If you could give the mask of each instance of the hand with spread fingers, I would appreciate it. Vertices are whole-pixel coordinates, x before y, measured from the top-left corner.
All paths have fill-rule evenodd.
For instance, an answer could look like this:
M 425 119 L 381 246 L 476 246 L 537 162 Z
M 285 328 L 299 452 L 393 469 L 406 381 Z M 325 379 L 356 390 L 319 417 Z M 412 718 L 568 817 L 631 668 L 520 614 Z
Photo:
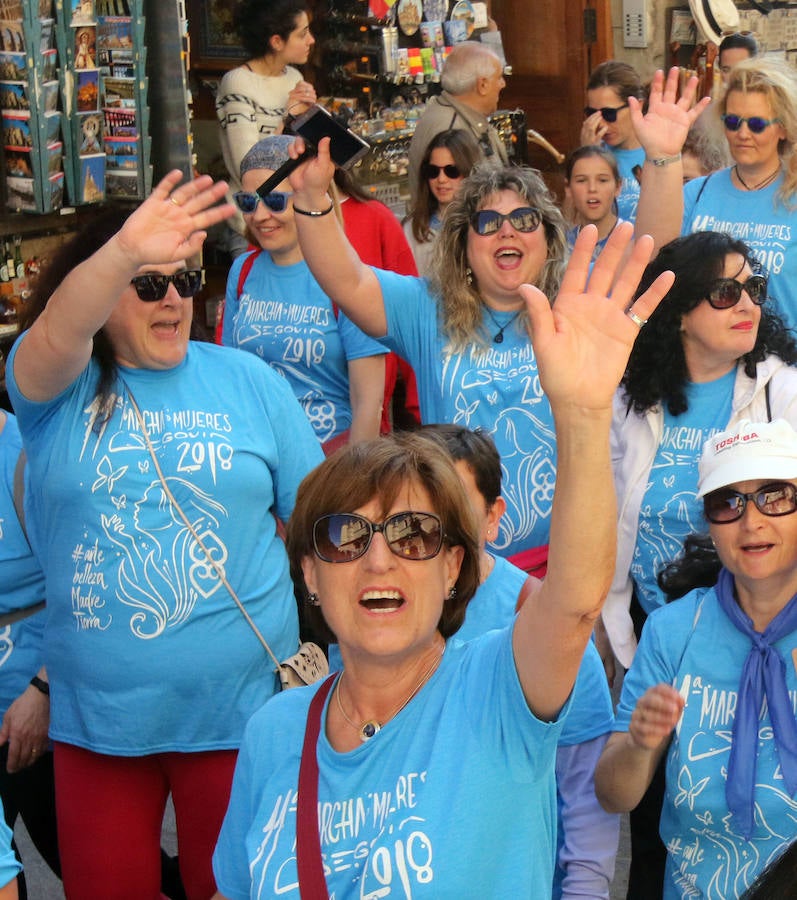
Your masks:
M 672 67 L 665 77 L 663 70 L 657 70 L 650 88 L 647 111 L 643 112 L 642 102 L 633 97 L 628 100 L 635 133 L 646 152 L 647 159 L 663 159 L 680 153 L 690 127 L 711 102 L 711 97 L 706 97 L 696 102 L 698 80 L 695 75 L 689 79 L 679 97 L 679 67 Z
M 531 322 L 531 335 L 542 385 L 555 410 L 558 404 L 577 404 L 585 408 L 609 408 L 639 329 L 672 285 L 674 276 L 668 272 L 662 273 L 645 293 L 632 303 L 635 291 L 652 251 L 652 240 L 646 236 L 638 240 L 629 255 L 625 252 L 632 236 L 633 228 L 628 222 L 616 228 L 590 273 L 590 263 L 598 232 L 592 225 L 583 228 L 578 238 L 558 295 L 551 306 L 541 291 L 530 285 L 521 287 Z

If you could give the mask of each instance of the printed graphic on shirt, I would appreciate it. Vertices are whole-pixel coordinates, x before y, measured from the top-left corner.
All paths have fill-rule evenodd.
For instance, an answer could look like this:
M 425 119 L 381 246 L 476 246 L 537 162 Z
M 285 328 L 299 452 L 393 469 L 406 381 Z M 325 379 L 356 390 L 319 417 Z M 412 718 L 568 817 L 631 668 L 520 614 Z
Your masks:
M 675 870 L 671 874 L 671 882 L 682 897 L 709 897 L 715 900 L 732 900 L 749 888 L 758 873 L 771 861 L 781 854 L 793 837 L 797 814 L 797 802 L 789 796 L 780 769 L 771 726 L 764 701 L 759 724 L 755 796 L 755 829 L 749 842 L 736 830 L 733 818 L 727 811 L 725 791 L 733 725 L 737 703 L 737 692 L 720 688 L 703 677 L 686 672 L 675 685 L 685 700 L 686 706 L 668 758 L 667 771 L 668 786 L 662 830 Z M 797 714 L 797 693 L 790 691 L 793 708 Z M 725 815 L 717 815 L 716 810 L 725 810 Z
M 727 213 L 721 217 L 713 215 L 698 213 L 692 221 L 691 231 L 720 231 L 728 233 L 731 237 L 744 242 L 749 246 L 755 258 L 770 277 L 781 274 L 785 265 L 788 246 L 792 243 L 791 225 L 786 223 L 771 223 L 747 220 L 734 220 L 727 218 Z
M 190 528 L 169 498 L 151 461 L 135 412 L 116 397 L 117 414 L 96 433 L 93 428 L 97 417 L 96 403 L 88 407 L 79 461 L 94 466 L 94 476 L 88 487 L 92 494 L 108 496 L 107 512 L 98 511 L 99 523 L 106 540 L 77 540 L 72 550 L 71 605 L 76 627 L 79 631 L 105 631 L 119 610 L 113 599 L 134 610 L 128 623 L 133 635 L 146 640 L 160 636 L 166 628 L 187 621 L 197 603 L 210 596 L 220 588 L 220 579 L 194 533 L 222 571 L 228 559 L 228 550 L 217 534 L 220 523 L 228 517 L 227 509 L 195 482 L 215 485 L 221 474 L 231 468 L 233 451 L 230 440 L 231 424 L 227 413 L 210 413 L 197 409 L 161 409 L 154 413 L 142 409 L 142 416 L 153 447 L 165 471 L 178 473 L 164 478 L 187 518 Z

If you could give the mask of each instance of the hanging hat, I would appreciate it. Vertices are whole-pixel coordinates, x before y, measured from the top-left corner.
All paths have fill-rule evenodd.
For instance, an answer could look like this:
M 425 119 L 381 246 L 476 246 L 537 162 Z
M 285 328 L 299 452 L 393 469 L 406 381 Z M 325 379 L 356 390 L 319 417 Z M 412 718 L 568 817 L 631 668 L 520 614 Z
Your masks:
M 695 23 L 705 39 L 719 45 L 724 34 L 736 31 L 739 25 L 739 15 L 734 0 L 689 0 L 690 9 Z
M 797 433 L 786 420 L 781 419 L 757 424 L 743 419 L 730 429 L 716 434 L 705 442 L 698 466 L 699 476 L 697 497 L 701 498 L 719 488 L 743 481 L 763 479 L 788 480 L 797 478 Z

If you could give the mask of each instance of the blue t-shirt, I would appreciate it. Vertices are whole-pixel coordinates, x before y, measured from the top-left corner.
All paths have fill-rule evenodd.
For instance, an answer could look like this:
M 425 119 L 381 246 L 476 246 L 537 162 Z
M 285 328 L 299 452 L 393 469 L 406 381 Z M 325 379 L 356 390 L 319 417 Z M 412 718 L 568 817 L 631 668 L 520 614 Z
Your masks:
M 0 800 L 0 888 L 4 887 L 14 880 L 22 868 L 17 860 L 11 845 L 12 837 L 12 833 L 4 819 L 2 802 Z
M 633 170 L 636 166 L 643 167 L 645 160 L 645 150 L 641 147 L 630 149 L 621 149 L 603 145 L 614 155 L 622 181 L 621 190 L 617 200 L 618 213 L 621 218 L 630 222 L 635 223 L 640 191 L 640 183 Z
M 539 722 L 528 709 L 513 662 L 510 628 L 464 644 L 449 644 L 437 671 L 412 700 L 369 741 L 346 753 L 335 752 L 326 738 L 323 720 L 317 746 L 319 773 L 318 795 L 321 848 L 330 897 L 340 900 L 368 897 L 404 897 L 460 900 L 464 897 L 542 898 L 549 895 L 553 871 L 555 826 L 554 755 L 561 724 Z M 229 805 L 213 859 L 218 890 L 231 900 L 262 900 L 276 896 L 298 899 L 295 848 L 298 769 L 308 707 L 316 686 L 276 695 L 249 723 L 240 752 Z
M 96 426 L 96 363 L 92 360 L 75 382 L 51 401 L 36 403 L 22 397 L 13 378 L 16 343 L 5 374 L 27 448 L 30 477 L 28 526 L 46 578 L 45 662 L 51 682 L 51 738 L 103 753 L 134 756 L 167 751 L 189 751 L 237 748 L 247 719 L 278 687 L 274 666 L 164 491 L 149 454 L 127 391 L 135 397 L 168 486 L 279 659 L 295 652 L 298 642 L 297 612 L 284 544 L 276 532 L 276 519 L 290 517 L 300 481 L 323 458 L 321 449 L 284 379 L 250 355 L 209 344 L 190 343 L 184 361 L 170 370 L 121 369 L 111 419 Z
M 635 704 L 648 688 L 661 682 L 674 686 L 685 700 L 685 710 L 673 734 L 666 762 L 666 791 L 659 831 L 668 850 L 664 899 L 702 897 L 729 900 L 744 892 L 768 863 L 781 854 L 796 835 L 797 801 L 786 792 L 768 713 L 764 708 L 759 723 L 755 797 L 755 828 L 749 841 L 737 832 L 727 806 L 725 790 L 733 724 L 742 669 L 750 649 L 751 641 L 735 628 L 720 607 L 713 589 L 693 592 L 653 613 L 646 622 L 630 671 L 625 676 L 616 725 L 617 731 L 627 731 Z M 793 657 L 797 646 L 797 633 L 790 634 L 775 645 L 785 663 L 787 687 L 793 702 L 797 706 L 797 676 Z
M 240 271 L 248 254 L 236 258 L 229 273 L 226 292 L 223 337 L 223 344 L 252 352 L 267 362 L 287 380 L 312 425 L 318 439 L 322 444 L 351 427 L 352 418 L 348 369 L 348 361 L 387 353 L 386 348 L 363 333 L 340 312 L 336 315 L 331 302 L 321 289 L 304 261 L 285 266 L 276 265 L 267 252 L 259 252 L 239 297 L 237 289 Z
M 694 179 L 684 186 L 684 212 L 682 235 L 700 231 L 721 231 L 747 243 L 769 279 L 768 295 L 775 301 L 775 307 L 791 328 L 797 327 L 797 233 L 791 232 L 797 222 L 794 211 L 786 209 L 775 196 L 784 183 L 782 175 L 767 187 L 751 192 L 738 189 L 731 183 L 731 169 L 724 169 L 707 176 Z
M 596 260 L 606 245 L 609 238 L 618 225 L 623 224 L 625 220 L 619 216 L 610 232 L 603 238 L 598 240 L 592 254 L 590 266 L 590 272 Z M 567 230 L 566 235 L 568 250 L 572 252 L 579 234 L 582 226 L 575 226 Z
M 647 614 L 666 603 L 666 596 L 657 584 L 656 577 L 661 569 L 681 552 L 684 538 L 690 533 L 705 531 L 701 500 L 697 501 L 698 461 L 705 441 L 726 427 L 731 415 L 736 372 L 735 366 L 729 373 L 710 382 L 690 383 L 686 386 L 687 411 L 674 417 L 663 403 L 663 434 L 652 465 L 638 520 L 637 541 L 630 569 L 640 604 Z
M 22 529 L 14 504 L 13 491 L 14 475 L 22 444 L 16 418 L 8 413 L 5 426 L 0 434 L 0 587 L 0 614 L 35 605 L 45 598 L 44 576 Z M 0 628 L 0 720 L 13 701 L 26 689 L 30 680 L 42 666 L 42 639 L 45 615 L 42 611 L 19 621 Z M 25 480 L 29 480 L 26 465 Z
M 445 352 L 449 341 L 441 331 L 437 304 L 425 280 L 376 270 L 385 302 L 388 334 L 383 342 L 409 362 L 416 375 L 422 423 L 456 423 L 474 430 L 478 425 L 493 438 L 501 457 L 503 494 L 508 507 L 499 524 L 499 535 L 491 547 L 505 556 L 547 543 L 556 467 L 556 446 L 552 412 L 539 381 L 535 356 L 527 332 L 510 319 L 516 314 L 493 312 L 495 322 L 490 321 L 491 334 L 505 324 L 502 344 L 474 345 L 458 355 Z

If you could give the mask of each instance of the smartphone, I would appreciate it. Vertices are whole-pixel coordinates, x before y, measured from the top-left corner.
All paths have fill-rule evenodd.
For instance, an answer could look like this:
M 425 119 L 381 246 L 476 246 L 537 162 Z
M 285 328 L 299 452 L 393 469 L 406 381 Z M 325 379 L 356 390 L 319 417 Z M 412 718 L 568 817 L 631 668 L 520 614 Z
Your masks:
M 326 109 L 314 103 L 309 109 L 291 122 L 291 130 L 305 139 L 312 148 L 316 148 L 322 137 L 331 137 L 330 156 L 337 167 L 349 169 L 370 151 L 370 145 L 362 138 L 336 121 Z

